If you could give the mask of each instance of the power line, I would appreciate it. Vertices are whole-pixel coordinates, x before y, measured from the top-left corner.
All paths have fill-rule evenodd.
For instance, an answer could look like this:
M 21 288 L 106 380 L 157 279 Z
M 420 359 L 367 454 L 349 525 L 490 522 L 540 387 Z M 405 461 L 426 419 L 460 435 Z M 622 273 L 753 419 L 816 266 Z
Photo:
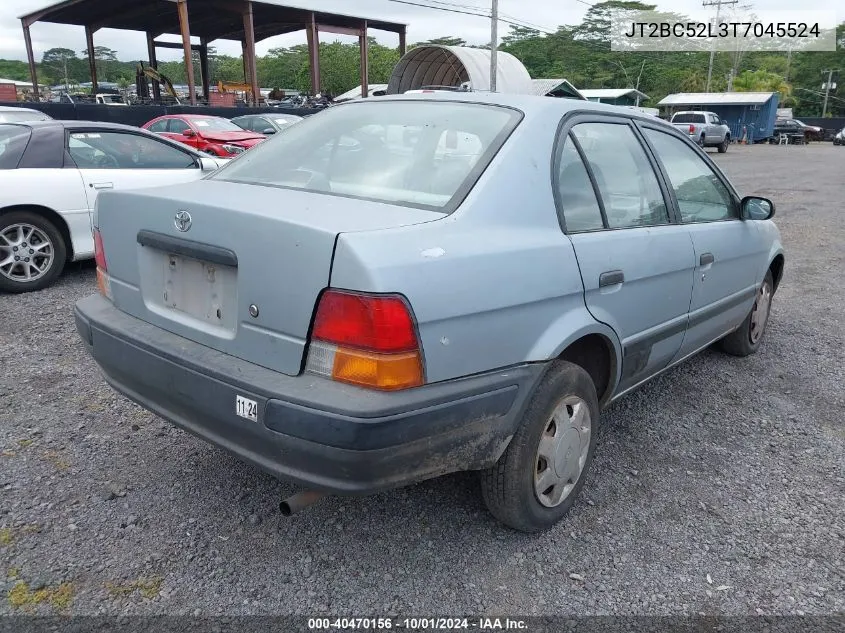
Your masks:
M 408 0 L 388 0 L 396 3 L 438 10 L 490 19 L 492 15 L 488 12 L 484 13 L 471 12 L 466 10 L 444 6 L 433 6 L 430 4 L 425 4 Z M 518 19 L 508 19 L 500 15 L 498 21 L 511 25 L 540 31 L 548 35 L 552 35 L 556 32 L 545 27 L 535 28 L 528 23 Z M 452 5 L 452 7 L 456 7 L 460 5 Z M 445 2 L 441 4 L 450 4 Z

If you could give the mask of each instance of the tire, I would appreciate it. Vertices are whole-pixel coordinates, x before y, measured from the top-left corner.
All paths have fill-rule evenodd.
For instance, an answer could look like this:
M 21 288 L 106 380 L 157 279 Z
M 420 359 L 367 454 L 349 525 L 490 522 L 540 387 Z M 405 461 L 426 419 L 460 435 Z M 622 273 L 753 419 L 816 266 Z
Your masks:
M 531 533 L 548 530 L 571 509 L 583 486 L 593 458 L 599 422 L 599 404 L 594 384 L 588 373 L 580 366 L 564 361 L 556 361 L 549 369 L 532 395 L 515 434 L 506 450 L 494 466 L 481 472 L 482 495 L 491 515 L 515 530 Z M 543 483 L 540 475 L 549 472 L 545 481 L 555 483 L 543 493 L 537 490 Z M 552 415 L 556 413 L 566 419 L 566 423 L 558 425 Z M 541 455 L 553 452 L 557 457 L 554 464 Z
M 60 232 L 52 222 L 38 213 L 26 211 L 18 211 L 0 215 L 0 290 L 13 293 L 22 293 L 39 290 L 47 287 L 55 281 L 64 269 L 67 256 L 67 246 Z M 25 278 L 28 271 L 31 279 Z M 15 262 L 14 257 L 20 258 Z
M 730 137 L 726 136 L 724 140 L 722 142 L 718 147 L 718 153 L 726 153 L 728 149 L 730 142 Z
M 768 271 L 757 293 L 754 305 L 746 318 L 738 329 L 721 340 L 718 345 L 725 353 L 735 356 L 744 357 L 755 353 L 759 348 L 764 336 L 770 313 L 774 289 L 772 273 Z M 764 312 L 760 313 L 762 307 Z
M 705 142 L 705 136 L 706 135 L 702 134 L 699 140 L 699 145 L 701 148 L 705 148 L 706 147 Z

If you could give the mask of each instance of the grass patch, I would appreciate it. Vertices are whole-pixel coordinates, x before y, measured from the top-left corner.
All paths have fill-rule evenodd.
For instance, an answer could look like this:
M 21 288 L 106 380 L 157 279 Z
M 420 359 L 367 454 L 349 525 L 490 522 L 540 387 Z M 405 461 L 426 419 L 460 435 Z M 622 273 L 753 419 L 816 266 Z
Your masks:
M 146 599 L 152 599 L 159 595 L 163 581 L 162 577 L 157 576 L 149 578 L 140 578 L 134 581 L 122 583 L 105 582 L 105 586 L 109 594 L 115 597 L 127 597 L 137 592 L 142 597 Z
M 17 442 L 20 447 L 25 448 L 30 446 L 34 443 L 34 439 L 21 439 Z
M 58 611 L 66 611 L 72 604 L 74 589 L 71 583 L 62 583 L 54 587 L 46 587 L 36 590 L 32 590 L 27 582 L 18 581 L 8 593 L 8 600 L 13 609 L 29 612 L 34 612 L 39 605 L 47 605 Z
M 0 546 L 7 547 L 11 545 L 21 537 L 33 533 L 40 531 L 40 526 L 37 524 L 31 524 L 13 528 L 0 528 Z
M 58 470 L 67 470 L 70 466 L 70 462 L 69 462 L 62 458 L 61 454 L 56 451 L 49 450 L 44 452 L 44 456 L 46 460 L 53 464 Z

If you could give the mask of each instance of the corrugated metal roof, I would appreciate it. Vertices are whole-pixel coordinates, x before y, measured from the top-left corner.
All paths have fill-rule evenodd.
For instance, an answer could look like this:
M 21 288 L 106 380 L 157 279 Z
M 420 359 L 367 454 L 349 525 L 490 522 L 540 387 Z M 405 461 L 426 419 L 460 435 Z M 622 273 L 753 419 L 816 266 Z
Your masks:
M 580 89 L 580 93 L 587 99 L 617 99 L 627 95 L 640 96 L 641 100 L 645 100 L 649 98 L 647 95 L 635 89 Z
M 571 94 L 575 97 L 582 96 L 580 92 L 569 82 L 565 79 L 547 79 L 539 78 L 531 80 L 532 88 L 531 94 L 538 96 L 544 96 L 556 90 Z
M 423 45 L 408 51 L 400 60 L 394 69 L 389 81 L 388 94 L 398 94 L 428 86 L 458 86 L 468 81 L 473 91 L 485 91 L 490 89 L 490 51 L 486 49 L 478 49 L 466 47 L 431 45 Z M 514 55 L 498 50 L 497 57 L 497 92 L 515 94 L 532 94 L 532 87 L 530 75 L 522 63 Z
M 658 106 L 673 106 L 678 105 L 682 106 L 705 105 L 745 105 L 764 104 L 777 93 L 771 92 L 726 92 L 724 93 L 680 93 L 669 95 L 659 102 Z

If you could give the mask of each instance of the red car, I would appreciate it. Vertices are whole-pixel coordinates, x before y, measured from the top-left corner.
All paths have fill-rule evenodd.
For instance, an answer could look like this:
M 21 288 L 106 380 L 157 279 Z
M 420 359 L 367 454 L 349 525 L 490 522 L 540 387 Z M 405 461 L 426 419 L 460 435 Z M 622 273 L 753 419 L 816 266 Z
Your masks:
M 200 151 L 219 157 L 230 158 L 239 154 L 266 139 L 265 135 L 245 130 L 225 118 L 207 115 L 179 114 L 162 116 L 145 123 L 142 128 L 187 145 Z

